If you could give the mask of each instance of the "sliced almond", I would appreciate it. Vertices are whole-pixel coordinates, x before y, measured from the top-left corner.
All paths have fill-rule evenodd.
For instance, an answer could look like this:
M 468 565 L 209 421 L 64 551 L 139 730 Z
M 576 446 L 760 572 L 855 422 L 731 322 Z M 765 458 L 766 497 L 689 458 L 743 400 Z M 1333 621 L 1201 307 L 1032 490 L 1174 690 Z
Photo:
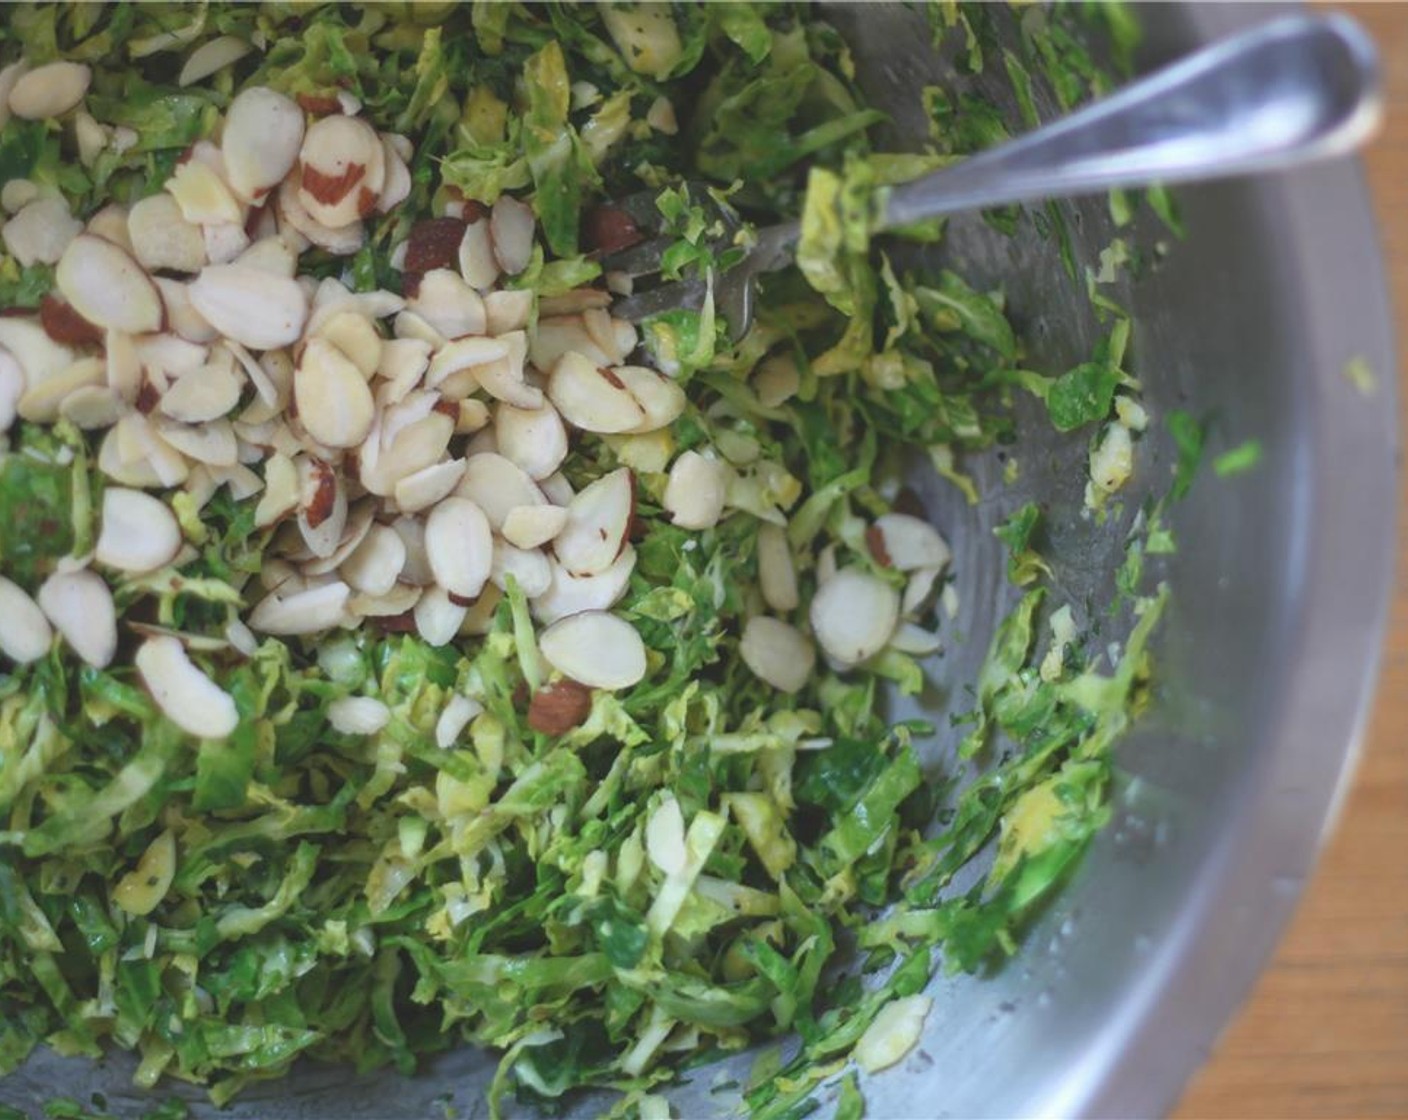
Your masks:
M 633 686 L 644 678 L 647 667 L 645 646 L 636 630 L 627 622 L 603 611 L 586 611 L 560 620 L 547 627 L 539 637 L 540 651 L 551 666 L 567 677 L 589 687 L 612 690 Z
M 484 293 L 492 288 L 500 273 L 500 267 L 496 258 L 490 232 L 490 221 L 486 218 L 467 223 L 458 248 L 458 262 L 461 275 L 468 285 Z
M 393 333 L 397 339 L 411 339 L 421 341 L 429 345 L 430 349 L 438 351 L 450 342 L 443 335 L 416 313 L 411 311 L 403 311 L 397 315 L 393 327 Z
M 912 572 L 902 595 L 901 611 L 904 616 L 908 617 L 918 613 L 927 603 L 942 573 L 942 569 L 921 567 Z
M 476 433 L 484 429 L 489 422 L 490 416 L 487 405 L 482 401 L 475 399 L 463 399 L 458 402 L 458 414 L 455 428 L 456 434 L 467 434 Z
M 685 410 L 686 400 L 684 389 L 671 379 L 648 367 L 627 365 L 614 368 L 611 373 L 622 382 L 641 408 L 646 419 L 633 431 L 640 433 L 646 433 L 666 427 L 674 422 Z
M 117 644 L 116 615 L 111 593 L 106 583 L 94 573 L 85 569 L 70 571 L 59 571 L 49 577 L 39 589 L 37 601 L 40 608 L 53 626 L 82 660 L 96 668 L 106 668 L 115 656 Z
M 546 318 L 571 315 L 581 315 L 587 311 L 600 311 L 610 306 L 612 299 L 610 292 L 588 287 L 574 289 L 559 295 L 542 297 L 539 301 L 539 313 Z M 605 344 L 610 350 L 615 348 L 614 338 Z M 586 322 L 584 317 L 583 325 L 591 335 L 595 335 Z
M 253 49 L 248 42 L 230 35 L 221 35 L 207 41 L 192 51 L 183 65 L 178 78 L 178 85 L 182 87 L 190 86 L 213 75 L 247 55 Z
M 569 351 L 560 358 L 547 383 L 547 394 L 566 422 L 581 430 L 605 434 L 635 431 L 646 421 L 645 412 L 624 384 L 609 371 L 598 366 L 580 353 Z
M 10 111 L 22 119 L 39 120 L 60 116 L 80 103 L 86 94 L 91 80 L 91 69 L 86 65 L 65 61 L 49 63 L 28 71 L 18 78 L 9 94 L 8 103 Z
M 887 558 L 886 566 L 891 566 L 901 571 L 908 572 L 923 568 L 944 569 L 950 561 L 951 554 L 948 544 L 933 526 L 918 517 L 900 513 L 891 513 L 882 516 L 873 523 L 872 532 L 879 535 L 872 548 L 879 547 Z
M 26 178 L 17 178 L 7 181 L 0 189 L 0 208 L 7 213 L 14 214 L 44 193 L 38 184 Z M 9 115 L 7 100 L 8 94 L 3 87 L 3 83 L 13 75 L 16 67 L 24 64 L 16 63 L 0 69 L 0 117 L 8 121 Z
M 469 455 L 465 461 L 465 472 L 457 489 L 457 494 L 473 501 L 485 514 L 494 531 L 500 531 L 509 512 L 514 507 L 543 503 L 543 495 L 531 478 L 519 467 L 503 456 L 495 453 L 481 453 Z
M 159 569 L 173 560 L 182 544 L 181 530 L 174 515 L 164 502 L 138 490 L 110 487 L 103 494 L 101 529 L 93 555 L 98 563 L 126 572 L 143 573 Z
M 39 607 L 21 587 L 0 575 L 0 653 L 12 661 L 21 664 L 33 663 L 47 654 L 52 643 L 53 633 L 49 622 Z
M 444 750 L 454 746 L 469 723 L 485 710 L 482 703 L 461 693 L 453 693 L 447 702 L 436 723 L 435 736 L 437 746 Z
M 539 485 L 542 492 L 549 502 L 559 506 L 567 506 L 575 495 L 575 491 L 570 483 L 560 471 L 542 480 Z
M 134 255 L 128 228 L 129 209 L 119 203 L 110 203 L 89 218 L 86 228 L 87 232 L 112 242 L 129 253 Z
M 238 259 L 251 244 L 251 238 L 241 222 L 218 222 L 202 224 L 201 229 L 206 253 L 209 263 L 216 264 L 230 263 Z
M 0 347 L 0 437 L 12 426 L 17 414 L 17 405 L 25 390 L 25 379 L 23 370 L 10 352 Z
M 843 568 L 818 588 L 810 608 L 810 620 L 818 643 L 831 658 L 843 667 L 854 666 L 868 659 L 890 642 L 899 616 L 900 596 L 896 590 L 877 577 L 859 568 Z
M 233 467 L 206 467 L 217 487 L 221 485 L 225 486 L 236 501 L 243 501 L 263 491 L 263 480 L 247 465 L 240 463 Z
M 757 547 L 759 586 L 764 600 L 771 610 L 785 613 L 796 609 L 800 602 L 795 565 L 785 530 L 779 526 L 764 521 L 758 528 Z
M 376 372 L 377 376 L 390 383 L 389 398 L 392 403 L 400 399 L 416 385 L 428 368 L 432 346 L 420 339 L 399 339 L 383 340 Z
M 255 631 L 278 636 L 306 635 L 330 629 L 341 624 L 350 594 L 350 588 L 339 580 L 320 586 L 294 592 L 286 596 L 277 593 L 267 596 L 257 604 L 247 619 L 248 625 Z
M 370 379 L 379 366 L 383 341 L 372 322 L 364 315 L 349 310 L 334 315 L 318 326 L 317 335 L 331 343 L 356 366 L 365 379 Z
M 364 593 L 356 593 L 349 598 L 348 609 L 356 617 L 385 618 L 406 615 L 413 610 L 423 593 L 421 587 L 401 582 L 394 585 L 387 594 L 380 596 L 371 596 Z
M 800 375 L 792 354 L 779 354 L 764 360 L 753 375 L 752 384 L 760 403 L 767 408 L 777 408 L 796 395 L 800 387 Z
M 447 339 L 455 339 L 471 335 L 484 335 L 487 321 L 483 299 L 457 272 L 444 268 L 427 271 L 421 279 L 415 295 L 408 302 L 408 309 L 419 315 Z
M 527 328 L 533 310 L 534 294 L 530 289 L 491 291 L 484 296 L 488 334 L 498 336 Z
M 463 370 L 473 369 L 510 356 L 510 344 L 503 340 L 477 337 L 466 337 L 440 346 L 436 351 L 425 376 L 426 387 L 435 388 L 450 376 Z
M 595 366 L 608 366 L 613 364 L 614 349 L 610 352 L 602 350 L 587 331 L 581 315 L 559 317 L 539 317 L 531 342 L 529 356 L 532 365 L 543 371 L 552 371 L 567 353 L 577 353 Z
M 159 330 L 162 322 L 163 306 L 159 291 L 137 262 L 117 245 L 89 234 L 80 234 L 69 243 L 58 263 L 55 275 L 55 286 L 79 314 L 98 327 L 137 334 Z
M 162 396 L 158 406 L 163 414 L 184 423 L 195 424 L 211 421 L 224 416 L 236 407 L 244 387 L 244 377 L 236 369 L 229 351 L 217 350 L 212 354 L 224 354 L 227 360 L 212 361 L 177 378 Z
M 199 369 L 210 360 L 210 350 L 207 346 L 190 342 L 175 335 L 163 333 L 144 335 L 133 340 L 139 361 L 150 377 L 164 389 L 168 381 Z
M 385 183 L 385 155 L 381 140 L 373 128 L 364 121 L 343 115 L 332 115 L 318 119 L 307 129 L 299 154 L 300 180 L 297 200 L 315 221 L 332 228 L 345 226 L 371 213 Z
M 467 608 L 453 601 L 446 589 L 439 587 L 429 587 L 417 600 L 413 612 L 416 629 L 422 640 L 435 647 L 444 646 L 454 639 L 467 614 Z
M 396 482 L 394 493 L 397 506 L 404 512 L 416 512 L 431 507 L 455 492 L 464 474 L 465 464 L 463 460 L 450 460 L 424 468 Z
M 525 596 L 530 599 L 538 597 L 548 590 L 552 581 L 551 565 L 547 557 L 539 549 L 523 549 L 500 540 L 494 547 L 491 581 L 502 590 L 507 591 L 509 576 L 514 579 Z
M 341 530 L 331 551 L 324 554 L 315 554 L 314 558 L 302 563 L 301 568 L 304 575 L 309 577 L 327 575 L 336 571 L 360 546 L 374 526 L 377 506 L 373 499 L 363 499 L 354 504 L 348 503 L 346 516 L 342 516 L 339 510 L 335 512 L 336 524 L 341 524 Z M 307 543 L 307 536 L 304 532 L 304 523 L 300 519 L 299 530 Z M 316 532 L 326 530 L 329 522 L 325 522 Z M 346 489 L 338 478 L 339 489 L 345 494 Z
M 297 274 L 297 256 L 287 242 L 281 237 L 275 235 L 261 238 L 254 241 L 239 253 L 233 262 L 247 267 L 260 269 L 273 275 L 292 279 Z
M 915 656 L 927 656 L 937 652 L 943 643 L 937 634 L 926 630 L 912 622 L 901 622 L 894 632 L 889 644 L 891 648 L 899 652 Z
M 302 495 L 298 469 L 291 458 L 275 453 L 265 464 L 264 491 L 255 512 L 255 524 L 257 528 L 265 528 L 291 513 L 298 507 Z
M 243 224 L 243 215 L 241 205 L 216 169 L 209 164 L 195 159 L 190 159 L 178 165 L 172 176 L 165 184 L 165 189 L 176 202 L 185 221 L 197 225 L 222 224 Z
M 406 162 L 388 136 L 382 136 L 383 156 L 386 170 L 384 183 L 376 202 L 376 212 L 386 214 L 406 200 L 412 188 L 412 179 Z
M 19 416 L 32 422 L 50 424 L 57 420 L 64 402 L 74 393 L 84 388 L 103 385 L 105 381 L 106 367 L 101 358 L 80 358 L 57 374 L 27 389 L 19 399 L 16 406 Z
M 367 436 L 375 408 L 372 396 L 360 369 L 335 346 L 320 337 L 308 341 L 295 375 L 294 392 L 300 420 L 309 433 L 323 445 L 334 448 L 346 448 L 358 444 Z
M 512 508 L 506 516 L 501 531 L 506 541 L 521 549 L 536 549 L 552 541 L 567 523 L 567 509 L 550 505 L 529 505 Z
M 374 597 L 387 596 L 395 585 L 405 564 L 406 550 L 403 540 L 395 530 L 386 525 L 373 525 L 366 536 L 340 567 L 340 575 L 357 591 Z
M 191 662 L 179 640 L 171 636 L 148 637 L 137 650 L 134 660 L 140 676 L 162 712 L 180 728 L 190 734 L 204 739 L 220 739 L 231 735 L 238 725 L 239 718 L 234 699 Z
M 226 113 L 221 143 L 229 183 L 234 192 L 246 202 L 258 202 L 285 178 L 296 162 L 304 135 L 305 119 L 302 109 L 290 99 L 266 87 L 254 86 L 244 90 L 233 99 Z
M 662 501 L 663 508 L 672 515 L 673 523 L 683 528 L 701 530 L 713 527 L 721 517 L 728 488 L 730 469 L 726 463 L 706 457 L 693 450 L 682 452 L 672 466 Z
M 34 318 L 0 315 L 0 346 L 9 352 L 24 373 L 26 386 L 35 386 L 66 369 L 75 361 L 77 354 L 71 347 L 53 341 Z
M 385 703 L 373 697 L 350 696 L 337 699 L 328 706 L 329 724 L 338 732 L 350 735 L 373 735 L 382 730 L 390 720 L 390 711 Z
M 501 195 L 491 208 L 490 229 L 495 259 L 504 273 L 514 276 L 526 268 L 532 258 L 535 218 L 531 207 L 507 195 Z
M 335 227 L 325 225 L 310 215 L 299 200 L 298 177 L 297 172 L 278 188 L 275 198 L 275 208 L 280 224 L 280 235 L 294 240 L 303 239 L 301 248 L 310 243 L 335 255 L 351 255 L 360 249 L 365 240 L 365 225 L 359 220 Z
M 476 503 L 464 497 L 451 497 L 443 501 L 432 510 L 426 522 L 425 543 L 429 564 L 439 586 L 459 597 L 473 599 L 479 595 L 492 570 L 494 545 L 489 519 Z
M 181 485 L 189 475 L 185 457 L 158 438 L 145 417 L 135 412 L 121 418 L 105 435 L 98 454 L 98 468 L 103 474 L 122 485 L 137 488 Z
M 567 433 L 560 416 L 551 404 L 545 402 L 541 408 L 531 410 L 518 408 L 506 403 L 500 403 L 495 410 L 495 428 L 499 453 L 517 465 L 533 480 L 545 478 L 558 470 L 568 453 Z
M 195 308 L 190 299 L 188 282 L 166 277 L 158 276 L 153 278 L 163 300 L 167 327 L 183 340 L 198 344 L 208 344 L 219 338 L 219 334 Z
M 558 563 L 552 564 L 552 581 L 548 590 L 533 600 L 533 614 L 544 624 L 588 610 L 607 610 L 624 595 L 636 562 L 636 553 L 632 546 L 628 545 L 609 567 L 594 576 L 575 577 Z
M 633 474 L 627 468 L 621 468 L 588 485 L 573 498 L 567 509 L 567 524 L 554 540 L 554 552 L 564 568 L 574 576 L 590 576 L 605 570 L 618 557 L 625 545 L 635 510 L 635 489 Z
M 454 430 L 454 420 L 438 412 L 433 412 L 399 431 L 390 446 L 379 449 L 374 455 L 369 454 L 370 448 L 364 443 L 359 462 L 359 475 L 362 485 L 374 495 L 392 496 L 397 482 L 442 460 Z
M 71 214 L 63 197 L 46 196 L 36 198 L 25 205 L 6 222 L 0 234 L 6 249 L 21 265 L 28 267 L 38 264 L 56 264 L 72 240 L 82 232 L 83 226 Z
M 300 338 L 308 313 L 308 300 L 298 283 L 244 264 L 208 265 L 189 286 L 189 296 L 197 311 L 224 336 L 252 349 L 269 350 L 291 344 Z
M 433 583 L 434 577 L 430 567 L 425 545 L 425 525 L 423 520 L 402 515 L 390 526 L 400 537 L 405 547 L 406 558 L 400 577 L 403 582 L 422 587 Z
M 80 163 L 83 167 L 91 169 L 98 157 L 108 144 L 110 131 L 84 110 L 80 110 L 74 114 L 73 121 L 74 134 Z
M 799 691 L 809 680 L 815 665 L 815 649 L 812 643 L 792 626 L 778 619 L 759 615 L 748 620 L 740 644 L 740 655 L 747 666 L 757 677 L 778 690 L 789 694 Z

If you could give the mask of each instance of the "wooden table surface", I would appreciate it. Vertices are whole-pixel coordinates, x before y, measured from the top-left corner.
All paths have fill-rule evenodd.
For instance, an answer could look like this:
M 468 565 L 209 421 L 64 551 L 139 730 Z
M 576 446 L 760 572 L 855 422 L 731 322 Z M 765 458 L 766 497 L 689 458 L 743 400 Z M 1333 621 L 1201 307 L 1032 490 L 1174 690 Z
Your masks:
M 1408 1117 L 1408 503 L 1400 498 L 1399 571 L 1377 700 L 1357 777 L 1334 835 L 1273 963 L 1176 1110 L 1177 1120 Z M 1389 95 L 1387 127 L 1365 157 L 1381 226 L 1400 333 L 1400 427 L 1408 433 L 1403 403 L 1408 400 L 1408 173 L 1408 2 L 1342 6 L 1370 27 L 1381 47 Z

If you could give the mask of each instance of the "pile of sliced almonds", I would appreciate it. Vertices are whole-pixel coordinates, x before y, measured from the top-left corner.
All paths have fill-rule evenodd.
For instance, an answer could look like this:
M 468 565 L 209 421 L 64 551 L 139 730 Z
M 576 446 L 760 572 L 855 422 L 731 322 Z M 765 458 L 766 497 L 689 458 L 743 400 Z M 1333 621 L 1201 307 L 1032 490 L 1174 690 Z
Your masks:
M 646 649 L 633 627 L 606 612 L 623 596 L 636 561 L 630 541 L 637 481 L 625 466 L 575 492 L 560 472 L 574 431 L 619 440 L 662 438 L 636 451 L 663 474 L 662 507 L 682 528 L 708 530 L 721 518 L 739 477 L 727 460 L 691 450 L 675 456 L 666 431 L 687 405 L 682 387 L 653 368 L 627 362 L 638 341 L 634 326 L 610 315 L 610 293 L 584 289 L 549 299 L 499 284 L 530 264 L 536 234 L 532 209 L 507 195 L 489 207 L 455 201 L 444 215 L 419 223 L 393 256 L 408 294 L 361 292 L 299 274 L 299 254 L 311 247 L 346 256 L 363 246 L 367 220 L 401 205 L 411 190 L 409 141 L 377 132 L 349 103 L 317 116 L 270 88 L 254 87 L 235 97 L 215 140 L 197 142 L 159 193 L 127 207 L 112 204 L 81 225 L 55 196 L 27 197 L 2 229 L 6 249 L 23 263 L 54 263 L 56 289 L 36 316 L 0 316 L 0 438 L 15 418 L 102 431 L 96 463 L 108 480 L 94 553 L 55 572 L 33 601 L 15 584 L 0 580 L 0 652 L 19 662 L 41 657 L 56 629 L 86 662 L 106 666 L 117 650 L 115 610 L 107 582 L 184 564 L 195 556 L 168 502 L 148 492 L 182 490 L 197 511 L 221 488 L 255 505 L 255 525 L 273 532 L 247 615 L 226 634 L 231 647 L 250 653 L 257 633 L 292 637 L 371 623 L 440 644 L 483 631 L 512 578 L 531 604 L 546 665 L 588 689 L 626 689 L 647 674 Z M 809 611 L 810 630 L 834 666 L 855 666 L 888 645 L 928 653 L 934 640 L 908 622 L 947 563 L 948 547 L 925 522 L 891 514 L 870 531 L 876 562 L 912 574 L 906 594 L 861 568 L 826 571 Z M 189 733 L 218 738 L 234 729 L 234 703 L 191 662 L 179 636 L 148 631 L 135 664 L 163 711 Z M 804 686 L 816 659 L 810 638 L 781 618 L 754 617 L 743 634 L 742 657 L 758 677 L 789 693 Z M 0 74 L 0 100 L 16 113 L 52 115 L 81 103 L 87 76 L 47 68 Z M 758 538 L 761 591 L 768 608 L 783 615 L 800 608 L 795 563 L 783 528 L 764 521 Z M 339 710 L 335 723 L 368 734 L 386 721 L 376 701 Z M 790 382 L 775 365 L 763 367 L 773 399 L 785 399 Z M 580 701 L 559 693 L 554 724 Z

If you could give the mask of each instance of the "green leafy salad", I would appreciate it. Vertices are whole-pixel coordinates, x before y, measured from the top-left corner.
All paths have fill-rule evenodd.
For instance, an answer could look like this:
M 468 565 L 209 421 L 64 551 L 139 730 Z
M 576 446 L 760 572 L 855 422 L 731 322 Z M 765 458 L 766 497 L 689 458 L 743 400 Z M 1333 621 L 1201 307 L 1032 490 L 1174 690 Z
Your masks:
M 1089 446 L 1088 515 L 1097 520 L 1134 470 L 1146 416 L 1126 363 L 1129 321 L 1090 281 L 1110 334 L 1088 361 L 1053 375 L 1030 371 L 999 292 L 976 289 L 954 271 L 902 268 L 903 248 L 942 239 L 938 222 L 871 244 L 870 220 L 885 189 L 1007 135 L 990 105 L 927 88 L 928 150 L 878 149 L 885 118 L 862 102 L 848 45 L 819 10 L 798 4 L 116 4 L 11 5 L 0 32 L 0 1071 L 14 1072 L 38 1046 L 97 1059 L 108 1046 L 136 1052 L 140 1086 L 196 1081 L 219 1103 L 305 1058 L 413 1074 L 423 1055 L 475 1043 L 502 1055 L 490 1106 L 514 1114 L 585 1087 L 616 1090 L 617 1115 L 668 1116 L 663 1090 L 687 1067 L 786 1033 L 799 1042 L 745 1087 L 753 1115 L 800 1117 L 839 1082 L 841 1115 L 861 1114 L 856 1077 L 902 1061 L 938 1008 L 923 994 L 935 968 L 975 969 L 1007 954 L 1109 815 L 1113 746 L 1148 692 L 1147 642 L 1165 600 L 1143 587 L 1142 556 L 1174 547 L 1154 510 L 1120 574 L 1130 627 L 1116 649 L 1088 648 L 1082 618 L 1051 583 L 1036 505 L 1021 507 L 998 529 L 1020 597 L 974 681 L 958 759 L 920 761 L 931 725 L 887 718 L 890 697 L 921 692 L 932 653 L 969 641 L 953 624 L 963 572 L 903 481 L 918 461 L 977 502 L 963 456 L 1014 442 L 1018 401 Z M 736 342 L 712 302 L 633 323 L 613 312 L 631 285 L 610 255 L 663 230 L 663 276 L 712 280 L 747 248 L 750 229 L 801 215 L 797 267 L 766 278 L 753 326 Z M 959 68 L 1005 67 L 1030 104 L 1031 72 L 1050 74 L 1062 106 L 1101 92 L 1107 80 L 1078 44 L 1087 20 L 1128 49 L 1128 16 L 1115 7 L 1024 16 L 1020 52 L 985 45 L 995 8 L 931 9 L 933 36 L 957 39 Z M 644 229 L 613 201 L 654 191 L 659 230 Z M 744 230 L 720 246 L 720 207 Z M 998 232 L 1016 230 L 1017 211 L 989 215 Z

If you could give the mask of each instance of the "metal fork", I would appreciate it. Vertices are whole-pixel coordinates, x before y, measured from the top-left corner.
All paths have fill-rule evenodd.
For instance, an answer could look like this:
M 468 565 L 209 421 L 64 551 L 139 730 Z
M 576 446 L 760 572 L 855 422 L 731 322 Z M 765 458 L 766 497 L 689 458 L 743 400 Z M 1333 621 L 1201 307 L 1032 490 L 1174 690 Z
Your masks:
M 1218 178 L 1280 169 L 1350 153 L 1375 133 L 1383 113 L 1374 43 L 1353 19 L 1333 14 L 1286 17 L 1215 43 L 1078 111 L 1019 138 L 884 192 L 878 201 L 875 233 L 951 213 L 1131 186 Z M 602 268 L 630 276 L 638 290 L 615 305 L 614 313 L 635 321 L 675 308 L 703 306 L 707 285 L 703 278 L 658 282 L 661 255 L 674 241 L 662 234 L 652 191 L 615 202 L 650 239 L 605 257 Z M 740 262 L 712 280 L 715 303 L 737 340 L 752 322 L 757 277 L 792 263 L 800 231 L 799 222 L 792 221 L 760 229 Z M 743 223 L 695 183 L 690 200 L 710 210 L 721 231 L 711 242 L 720 250 L 734 244 Z

